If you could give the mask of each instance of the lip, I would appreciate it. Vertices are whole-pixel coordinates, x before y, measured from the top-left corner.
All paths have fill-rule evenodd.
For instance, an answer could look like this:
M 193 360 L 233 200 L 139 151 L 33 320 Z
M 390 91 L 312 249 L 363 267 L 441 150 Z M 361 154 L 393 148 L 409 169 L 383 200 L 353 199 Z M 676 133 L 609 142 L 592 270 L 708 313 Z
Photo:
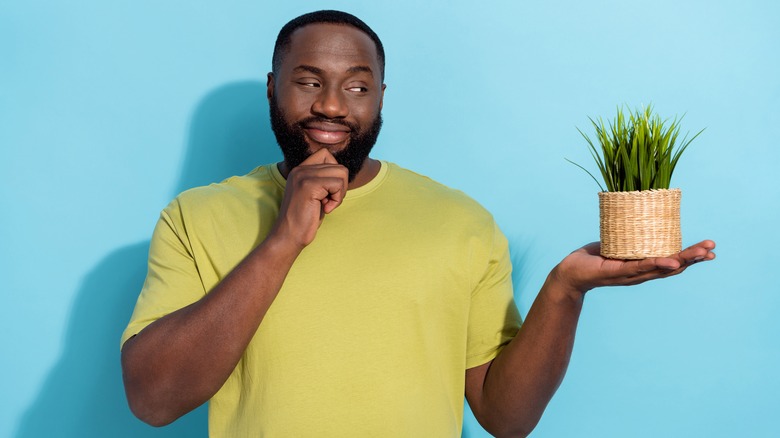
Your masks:
M 316 143 L 331 145 L 340 143 L 348 139 L 351 131 L 348 127 L 339 124 L 316 122 L 305 125 L 303 129 L 307 136 Z

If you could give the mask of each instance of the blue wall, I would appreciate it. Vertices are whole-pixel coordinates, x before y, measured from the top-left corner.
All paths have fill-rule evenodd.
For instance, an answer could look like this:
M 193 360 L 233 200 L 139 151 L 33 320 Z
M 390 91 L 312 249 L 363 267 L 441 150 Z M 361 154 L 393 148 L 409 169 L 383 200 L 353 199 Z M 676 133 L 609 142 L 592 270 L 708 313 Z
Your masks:
M 719 244 L 717 261 L 691 269 L 683 276 L 637 287 L 597 290 L 588 295 L 568 376 L 533 435 L 539 437 L 771 436 L 780 428 L 780 352 L 779 341 L 780 282 L 772 255 L 780 245 L 780 186 L 776 178 L 780 135 L 780 5 L 769 0 L 703 1 L 425 2 L 280 2 L 279 6 L 247 1 L 86 1 L 0 2 L 0 219 L 0 275 L 3 279 L 0 336 L 0 437 L 205 436 L 205 409 L 198 410 L 168 428 L 153 430 L 134 419 L 127 409 L 121 386 L 118 340 L 143 280 L 148 240 L 160 209 L 178 192 L 280 159 L 269 126 L 263 87 L 276 32 L 289 18 L 312 9 L 330 7 L 351 11 L 370 23 L 384 40 L 388 60 L 384 126 L 376 154 L 463 190 L 490 208 L 510 240 L 514 257 L 519 308 L 525 314 L 548 271 L 568 252 L 598 237 L 596 185 L 563 157 L 590 165 L 587 150 L 575 127 L 588 128 L 587 116 L 610 116 L 618 103 L 634 106 L 653 102 L 659 112 L 670 116 L 687 112 L 684 126 L 692 131 L 708 128 L 684 155 L 672 184 L 683 188 L 683 232 L 686 243 L 713 237 Z M 487 436 L 468 416 L 464 436 Z

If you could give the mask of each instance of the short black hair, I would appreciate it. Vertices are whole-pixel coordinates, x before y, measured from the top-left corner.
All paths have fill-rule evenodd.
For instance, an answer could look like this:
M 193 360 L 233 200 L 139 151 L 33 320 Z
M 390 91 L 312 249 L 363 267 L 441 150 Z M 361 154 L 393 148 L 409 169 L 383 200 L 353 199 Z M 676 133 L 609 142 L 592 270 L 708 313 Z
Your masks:
M 294 31 L 300 28 L 310 24 L 326 23 L 331 24 L 346 25 L 354 27 L 368 35 L 375 45 L 380 68 L 381 77 L 384 81 L 385 63 L 385 55 L 383 46 L 381 41 L 375 32 L 364 22 L 355 16 L 345 12 L 333 10 L 321 10 L 302 15 L 290 21 L 285 25 L 281 29 L 276 40 L 272 58 L 272 69 L 275 75 L 281 67 L 282 59 L 288 52 L 291 44 L 291 36 Z

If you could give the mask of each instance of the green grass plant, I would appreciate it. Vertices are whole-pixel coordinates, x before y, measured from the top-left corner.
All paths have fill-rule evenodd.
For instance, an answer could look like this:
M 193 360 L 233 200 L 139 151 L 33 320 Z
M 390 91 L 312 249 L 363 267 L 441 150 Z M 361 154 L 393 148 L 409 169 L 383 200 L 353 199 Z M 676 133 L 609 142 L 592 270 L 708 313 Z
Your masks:
M 678 142 L 682 117 L 664 121 L 658 114 L 654 114 L 652 104 L 632 112 L 625 110 L 623 106 L 617 108 L 616 118 L 606 124 L 600 117 L 598 120 L 588 117 L 596 131 L 596 142 L 578 128 L 577 129 L 587 142 L 591 153 L 605 182 L 607 191 L 627 191 L 661 189 L 669 189 L 672 174 L 681 155 L 691 142 L 702 133 L 703 129 L 688 140 L 688 133 Z M 590 175 L 604 192 L 604 187 L 587 169 L 567 159 Z

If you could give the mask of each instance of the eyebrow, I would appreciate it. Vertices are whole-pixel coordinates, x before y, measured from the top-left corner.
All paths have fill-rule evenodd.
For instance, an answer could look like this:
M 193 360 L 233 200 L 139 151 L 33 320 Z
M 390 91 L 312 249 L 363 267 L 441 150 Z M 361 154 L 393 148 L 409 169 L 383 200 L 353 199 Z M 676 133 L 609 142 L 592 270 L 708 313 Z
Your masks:
M 347 69 L 348 74 L 349 73 L 353 73 L 364 72 L 369 73 L 373 78 L 373 72 L 371 68 L 367 66 L 354 66 Z
M 319 75 L 321 75 L 325 72 L 323 70 L 317 67 L 309 65 L 299 65 L 293 69 L 293 72 L 308 72 Z M 351 74 L 355 73 L 364 72 L 369 73 L 373 78 L 373 71 L 370 67 L 362 65 L 354 66 L 347 69 L 346 72 Z
M 301 65 L 299 66 L 294 68 L 292 72 L 308 72 L 320 75 L 323 73 L 323 70 L 319 68 L 313 66 L 305 65 Z

